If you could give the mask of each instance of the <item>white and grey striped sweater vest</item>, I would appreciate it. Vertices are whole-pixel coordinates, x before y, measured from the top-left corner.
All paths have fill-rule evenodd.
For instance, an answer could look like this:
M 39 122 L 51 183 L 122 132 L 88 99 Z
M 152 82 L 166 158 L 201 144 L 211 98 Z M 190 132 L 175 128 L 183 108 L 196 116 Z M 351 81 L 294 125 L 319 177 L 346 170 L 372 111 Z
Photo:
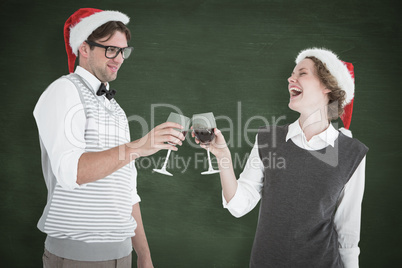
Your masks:
M 131 215 L 132 209 L 131 193 L 133 186 L 132 181 L 136 171 L 134 166 L 127 165 L 108 176 L 94 182 L 89 183 L 82 187 L 70 190 L 63 189 L 60 185 L 56 185 L 44 226 L 44 230 L 50 237 L 69 239 L 87 242 L 115 242 L 122 241 L 133 235 L 137 224 Z M 81 98 L 87 120 L 85 134 L 86 152 L 96 152 L 106 150 L 130 141 L 130 137 L 127 118 L 124 112 L 114 99 L 111 100 L 111 109 L 107 108 L 100 102 L 95 94 L 77 74 L 71 74 L 65 77 L 75 84 Z

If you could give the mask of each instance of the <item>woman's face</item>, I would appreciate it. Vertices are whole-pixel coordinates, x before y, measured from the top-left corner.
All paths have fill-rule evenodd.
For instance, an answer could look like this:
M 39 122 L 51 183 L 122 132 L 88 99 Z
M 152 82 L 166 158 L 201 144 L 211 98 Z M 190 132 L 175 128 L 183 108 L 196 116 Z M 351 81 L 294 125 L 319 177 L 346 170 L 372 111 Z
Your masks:
M 329 90 L 325 88 L 324 84 L 322 84 L 317 75 L 314 63 L 311 59 L 304 59 L 297 64 L 288 80 L 289 84 L 288 88 L 290 95 L 289 108 L 300 113 L 308 116 L 327 105 L 329 101 L 328 96 Z

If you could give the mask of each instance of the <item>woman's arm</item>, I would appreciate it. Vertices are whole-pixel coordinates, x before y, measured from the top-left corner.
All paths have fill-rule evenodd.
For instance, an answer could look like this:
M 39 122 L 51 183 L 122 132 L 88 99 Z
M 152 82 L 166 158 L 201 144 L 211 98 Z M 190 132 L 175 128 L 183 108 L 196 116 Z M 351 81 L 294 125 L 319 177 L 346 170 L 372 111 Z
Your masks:
M 360 238 L 361 212 L 361 205 L 364 191 L 366 156 L 363 159 L 345 187 L 340 197 L 336 213 L 334 219 L 334 223 L 338 234 L 339 250 L 345 268 L 355 268 L 359 267 L 358 258 L 360 251 L 358 245 Z
M 220 175 L 222 188 L 223 202 L 223 206 L 228 209 L 233 216 L 240 217 L 246 214 L 253 209 L 261 198 L 261 192 L 263 184 L 263 166 L 258 154 L 258 144 L 256 143 L 248 159 L 243 171 L 240 175 L 239 181 L 236 178 L 233 163 L 230 151 L 225 141 L 224 137 L 219 129 L 215 129 L 215 138 L 210 145 L 210 150 L 216 157 L 220 171 Z M 206 148 L 202 143 L 201 147 Z M 199 142 L 196 138 L 196 143 L 200 143 Z
M 214 130 L 215 136 L 214 140 L 209 144 L 210 153 L 214 154 L 217 159 L 218 164 L 220 172 L 221 183 L 224 197 L 227 203 L 231 201 L 236 192 L 237 188 L 237 180 L 234 171 L 232 162 L 231 155 L 229 148 L 228 148 L 224 137 L 219 129 L 215 128 Z M 200 142 L 196 137 L 195 140 L 198 145 L 199 143 L 202 148 L 208 148 L 204 144 L 200 143 Z M 195 137 L 194 131 L 191 136 Z

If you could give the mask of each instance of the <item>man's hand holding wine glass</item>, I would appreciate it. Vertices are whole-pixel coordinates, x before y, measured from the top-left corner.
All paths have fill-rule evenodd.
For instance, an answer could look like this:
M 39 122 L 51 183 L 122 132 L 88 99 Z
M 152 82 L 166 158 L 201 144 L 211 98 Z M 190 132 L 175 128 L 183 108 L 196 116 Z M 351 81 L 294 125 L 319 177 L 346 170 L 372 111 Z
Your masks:
M 148 156 L 153 154 L 163 149 L 176 151 L 179 149 L 174 145 L 181 145 L 185 138 L 182 132 L 176 130 L 173 128 L 179 129 L 183 129 L 183 126 L 177 123 L 170 122 L 166 122 L 157 126 L 153 129 L 146 135 L 138 140 L 135 141 L 130 144 L 130 148 L 134 149 L 136 154 L 137 152 L 141 158 L 143 156 Z

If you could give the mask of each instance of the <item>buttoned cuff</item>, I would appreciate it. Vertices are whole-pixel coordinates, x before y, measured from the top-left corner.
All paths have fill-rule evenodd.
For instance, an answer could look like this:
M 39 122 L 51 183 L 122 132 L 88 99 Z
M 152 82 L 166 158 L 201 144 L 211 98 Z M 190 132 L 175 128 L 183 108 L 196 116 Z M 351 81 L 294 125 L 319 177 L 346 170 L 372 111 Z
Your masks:
M 360 251 L 359 247 L 356 247 L 352 248 L 339 248 L 340 255 L 343 262 L 345 268 L 358 268 L 359 266 L 358 258 Z

